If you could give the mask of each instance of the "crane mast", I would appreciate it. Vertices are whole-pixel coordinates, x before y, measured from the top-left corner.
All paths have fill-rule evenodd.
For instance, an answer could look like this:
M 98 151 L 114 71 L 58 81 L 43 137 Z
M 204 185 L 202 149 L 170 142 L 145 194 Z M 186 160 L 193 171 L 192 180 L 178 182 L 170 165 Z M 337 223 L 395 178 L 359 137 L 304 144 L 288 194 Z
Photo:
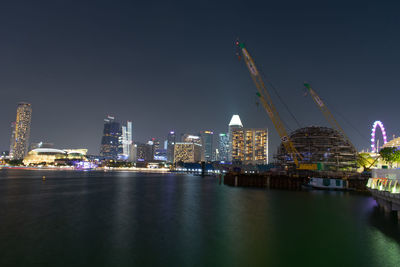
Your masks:
M 319 108 L 330 125 L 335 129 L 340 132 L 347 141 L 352 145 L 353 145 L 347 136 L 342 128 L 336 120 L 325 104 L 315 91 L 312 88 L 310 84 L 306 83 L 304 83 L 304 85 L 308 91 L 314 101 Z
M 302 160 L 302 156 L 300 154 L 294 146 L 281 120 L 269 94 L 259 72 L 256 67 L 254 61 L 248 52 L 243 43 L 236 41 L 237 46 L 241 52 L 252 79 L 256 86 L 258 91 L 257 94 L 263 106 L 275 127 L 279 135 L 284 147 L 287 152 L 292 158 L 296 166 L 299 167 L 299 160 Z

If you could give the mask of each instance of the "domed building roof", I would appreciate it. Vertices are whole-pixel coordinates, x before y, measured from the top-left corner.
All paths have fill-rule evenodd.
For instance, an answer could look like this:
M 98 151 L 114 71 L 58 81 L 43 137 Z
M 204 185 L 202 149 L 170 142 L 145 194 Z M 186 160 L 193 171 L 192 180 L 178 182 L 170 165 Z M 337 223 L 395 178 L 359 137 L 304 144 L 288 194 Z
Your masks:
M 48 155 L 67 154 L 67 152 L 63 150 L 51 148 L 38 148 L 31 150 L 29 153 L 40 155 Z
M 298 152 L 302 155 L 303 159 L 299 163 L 312 164 L 318 164 L 323 167 L 324 170 L 347 170 L 356 168 L 356 157 L 357 153 L 354 147 L 344 136 L 334 129 L 326 127 L 311 126 L 311 127 L 300 128 L 290 134 L 290 138 Z M 279 162 L 284 165 L 288 165 L 293 164 L 293 159 L 287 153 L 282 143 L 278 149 L 276 157 Z

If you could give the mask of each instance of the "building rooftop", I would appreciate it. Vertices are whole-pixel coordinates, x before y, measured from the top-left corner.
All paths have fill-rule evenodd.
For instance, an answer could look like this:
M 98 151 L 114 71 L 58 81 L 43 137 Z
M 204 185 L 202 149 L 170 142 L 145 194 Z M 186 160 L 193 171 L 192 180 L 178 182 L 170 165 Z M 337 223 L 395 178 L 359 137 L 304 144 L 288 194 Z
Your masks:
M 241 120 L 239 116 L 240 115 L 233 115 L 229 124 L 229 126 L 238 126 L 243 127 Z

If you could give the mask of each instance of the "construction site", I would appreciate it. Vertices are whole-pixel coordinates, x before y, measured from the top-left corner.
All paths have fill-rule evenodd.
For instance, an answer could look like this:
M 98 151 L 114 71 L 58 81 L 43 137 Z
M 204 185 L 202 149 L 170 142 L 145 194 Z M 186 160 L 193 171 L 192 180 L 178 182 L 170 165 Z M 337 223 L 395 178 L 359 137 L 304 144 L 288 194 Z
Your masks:
M 357 151 L 354 146 L 324 102 L 309 83 L 304 83 L 305 90 L 311 97 L 331 127 L 314 126 L 297 129 L 289 133 L 274 104 L 269 90 L 247 49 L 243 43 L 236 41 L 238 59 L 243 59 L 247 67 L 251 77 L 257 89 L 257 97 L 265 110 L 280 138 L 281 142 L 274 156 L 277 167 L 267 172 L 255 174 L 245 174 L 237 170 L 228 174 L 223 183 L 234 186 L 251 186 L 276 188 L 299 189 L 315 177 L 324 181 L 321 187 L 330 184 L 330 180 L 337 180 L 336 184 L 341 184 L 343 188 L 365 191 L 366 177 L 356 172 L 357 168 Z

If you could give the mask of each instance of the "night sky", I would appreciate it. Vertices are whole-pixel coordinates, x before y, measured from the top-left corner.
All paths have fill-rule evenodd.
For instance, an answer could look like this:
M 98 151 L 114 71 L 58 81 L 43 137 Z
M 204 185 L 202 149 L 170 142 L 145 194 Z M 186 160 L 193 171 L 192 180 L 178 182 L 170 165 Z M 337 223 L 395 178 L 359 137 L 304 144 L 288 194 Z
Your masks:
M 375 120 L 383 120 L 389 136 L 400 135 L 399 115 L 400 83 L 399 67 L 400 57 L 400 3 L 377 1 L 159 1 L 15 1 L 0 1 L 0 149 L 9 150 L 10 123 L 15 120 L 17 102 L 30 102 L 33 108 L 31 132 L 31 142 L 45 141 L 54 143 L 56 148 L 88 148 L 90 153 L 98 154 L 102 134 L 103 120 L 108 113 L 120 120 L 133 120 L 134 141 L 146 141 L 153 137 L 164 139 L 170 130 L 193 133 L 211 128 L 215 133 L 226 132 L 231 114 L 239 114 L 245 127 L 270 128 L 270 151 L 274 152 L 278 144 L 277 134 L 264 110 L 256 104 L 255 88 L 244 62 L 240 62 L 235 55 L 234 41 L 238 36 L 246 44 L 256 63 L 276 89 L 302 125 L 328 125 L 310 97 L 304 97 L 303 81 L 308 81 L 326 102 L 358 150 L 369 147 L 370 127 Z M 272 94 L 283 119 L 292 131 L 298 127 L 277 97 Z

